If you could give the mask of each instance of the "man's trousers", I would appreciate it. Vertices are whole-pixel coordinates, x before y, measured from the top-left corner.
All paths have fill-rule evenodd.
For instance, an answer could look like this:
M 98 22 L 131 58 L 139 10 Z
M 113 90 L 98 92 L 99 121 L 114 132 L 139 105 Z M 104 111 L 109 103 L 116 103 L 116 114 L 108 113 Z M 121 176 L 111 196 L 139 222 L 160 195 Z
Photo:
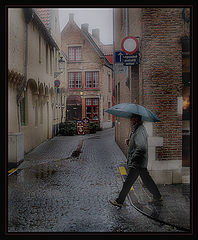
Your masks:
M 129 172 L 124 183 L 123 182 L 123 186 L 118 198 L 116 200 L 117 202 L 122 204 L 124 201 L 132 186 L 140 174 L 140 176 L 144 184 L 153 196 L 154 200 L 155 198 L 156 200 L 161 198 L 161 195 L 156 185 L 150 175 L 147 169 L 148 168 L 131 168 L 129 171 Z

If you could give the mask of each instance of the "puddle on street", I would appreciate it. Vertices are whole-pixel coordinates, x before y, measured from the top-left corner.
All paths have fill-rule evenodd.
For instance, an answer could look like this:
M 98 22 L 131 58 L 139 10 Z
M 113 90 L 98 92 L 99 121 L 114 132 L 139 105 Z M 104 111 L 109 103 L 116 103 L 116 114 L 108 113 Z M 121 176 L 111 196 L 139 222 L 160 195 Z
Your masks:
M 70 156 L 65 158 L 53 160 L 53 164 L 51 161 L 50 163 L 48 162 L 43 163 L 30 167 L 19 169 L 16 172 L 16 173 L 9 177 L 9 181 L 10 183 L 12 182 L 23 183 L 23 182 L 28 180 L 31 181 L 35 179 L 39 180 L 44 180 L 54 175 L 60 168 L 65 160 L 72 160 L 77 159 L 78 161 L 78 158 L 82 152 L 83 140 L 82 138 L 79 142 L 79 143 L 76 150 L 74 150 Z
M 56 169 L 53 168 L 49 166 L 43 165 L 39 165 L 35 166 L 32 170 L 33 171 L 35 176 L 38 180 L 39 179 L 45 180 L 44 179 L 48 178 L 56 173 Z
M 10 176 L 9 175 L 8 181 L 9 179 L 9 185 L 12 186 L 12 185 L 17 183 L 18 184 L 30 183 L 35 181 L 38 180 L 46 180 L 54 175 L 58 170 L 60 166 L 61 165 L 55 164 L 49 164 L 51 165 L 44 164 L 40 164 L 35 166 L 34 167 L 21 169 L 17 170 L 16 173 Z

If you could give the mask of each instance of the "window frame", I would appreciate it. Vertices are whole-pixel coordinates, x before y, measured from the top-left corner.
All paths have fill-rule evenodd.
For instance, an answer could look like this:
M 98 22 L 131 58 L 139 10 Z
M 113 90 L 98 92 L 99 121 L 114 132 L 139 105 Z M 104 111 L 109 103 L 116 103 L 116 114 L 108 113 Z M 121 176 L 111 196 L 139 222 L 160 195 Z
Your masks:
M 87 118 L 92 121 L 99 121 L 100 117 L 99 116 L 99 98 L 86 98 L 85 101 L 85 113 Z M 98 119 L 93 119 L 94 111 L 93 111 L 95 106 L 96 108 L 97 106 L 97 113 Z M 91 117 L 90 119 L 87 115 L 87 107 L 91 107 Z M 94 100 L 97 100 L 97 104 L 94 104 Z M 91 101 L 89 102 L 91 103 L 87 103 L 87 100 Z
M 85 88 L 88 89 L 99 89 L 99 71 L 86 71 L 85 74 Z M 87 84 L 87 78 L 88 74 L 91 74 L 91 87 L 88 87 Z M 96 74 L 97 72 L 97 86 L 96 87 L 92 86 L 94 85 L 94 74 Z
M 68 72 L 68 89 L 71 90 L 82 89 L 82 72 Z M 74 74 L 74 87 L 70 87 L 70 74 Z M 80 76 L 80 81 L 81 79 L 80 83 L 80 87 L 76 87 L 76 75 L 79 74 Z
M 80 46 L 72 46 L 68 47 L 68 54 L 69 62 L 77 62 L 82 61 L 82 47 Z M 70 50 L 73 50 L 74 52 L 74 56 L 72 59 L 70 55 Z M 80 58 L 77 59 L 77 53 L 78 55 L 77 51 L 79 48 L 80 52 Z

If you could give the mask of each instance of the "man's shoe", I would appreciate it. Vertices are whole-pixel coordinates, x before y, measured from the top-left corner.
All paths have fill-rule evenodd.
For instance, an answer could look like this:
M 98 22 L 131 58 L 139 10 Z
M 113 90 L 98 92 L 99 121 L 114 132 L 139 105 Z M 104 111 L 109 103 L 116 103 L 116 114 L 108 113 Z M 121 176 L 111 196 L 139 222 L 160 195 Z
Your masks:
M 148 202 L 150 204 L 158 205 L 162 205 L 162 201 L 163 201 L 162 197 L 158 199 L 153 199 Z
M 123 205 L 124 204 L 119 203 L 115 200 L 109 200 L 109 202 L 113 205 L 121 208 Z

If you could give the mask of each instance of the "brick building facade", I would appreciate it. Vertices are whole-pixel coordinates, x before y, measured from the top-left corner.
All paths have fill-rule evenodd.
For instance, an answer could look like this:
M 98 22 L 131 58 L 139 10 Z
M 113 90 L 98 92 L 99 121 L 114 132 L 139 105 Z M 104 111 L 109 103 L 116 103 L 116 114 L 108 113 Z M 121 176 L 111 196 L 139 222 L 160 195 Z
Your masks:
M 184 16 L 184 10 L 186 19 L 189 19 L 190 9 L 174 8 L 116 8 L 114 11 L 114 41 L 115 51 L 121 49 L 121 40 L 128 35 L 136 37 L 139 41 L 139 46 L 140 64 L 134 66 L 126 67 L 114 63 L 114 67 L 115 93 L 116 103 L 131 102 L 145 106 L 159 116 L 161 122 L 157 123 L 144 122 L 149 135 L 149 164 L 148 168 L 157 183 L 180 183 L 182 179 L 182 142 L 184 139 L 182 135 L 182 131 L 185 125 L 189 132 L 189 117 L 184 123 L 183 116 L 183 95 L 185 91 L 188 99 L 190 94 L 189 87 L 189 74 L 187 77 L 187 84 L 184 83 L 184 71 L 190 73 L 189 61 L 190 55 L 185 53 L 182 47 L 183 37 L 189 40 L 190 34 L 190 30 L 189 21 L 185 21 Z M 124 143 L 124 139 L 128 138 L 130 130 L 129 121 L 121 118 L 117 118 L 116 123 L 116 140 L 125 154 L 127 152 L 127 148 Z M 187 152 L 186 162 L 186 166 L 190 165 L 189 154 Z
M 88 24 L 82 24 L 80 29 L 75 22 L 73 13 L 69 15 L 69 20 L 61 34 L 62 48 L 67 58 L 67 67 L 66 86 L 68 87 L 67 108 L 67 120 L 75 120 L 82 119 L 86 117 L 90 119 L 90 121 L 99 122 L 101 128 L 112 127 L 112 117 L 103 111 L 112 106 L 112 65 L 110 56 L 112 56 L 112 45 L 108 46 L 101 44 L 99 37 L 99 29 L 92 29 L 92 36 L 87 28 L 89 28 Z

